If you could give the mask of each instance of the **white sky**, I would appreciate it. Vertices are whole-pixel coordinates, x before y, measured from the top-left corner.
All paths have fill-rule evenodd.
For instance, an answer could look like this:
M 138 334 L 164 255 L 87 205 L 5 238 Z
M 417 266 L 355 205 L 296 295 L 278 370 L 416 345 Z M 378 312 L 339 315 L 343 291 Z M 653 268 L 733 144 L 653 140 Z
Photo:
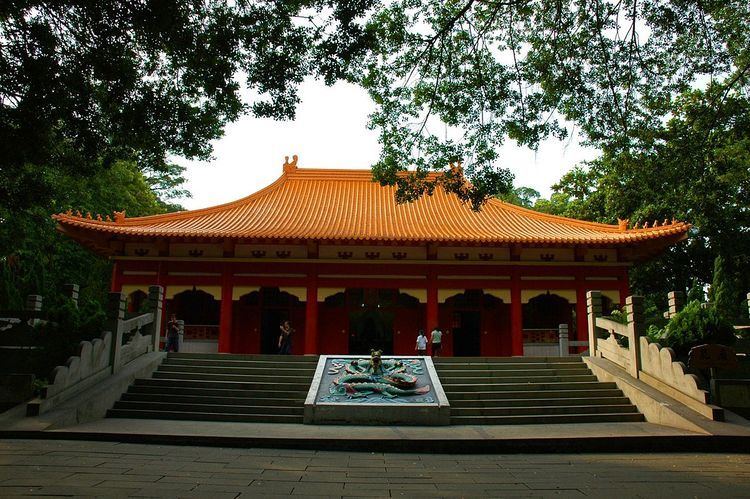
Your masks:
M 292 122 L 280 122 L 246 116 L 226 128 L 224 137 L 214 143 L 214 159 L 209 162 L 188 161 L 176 157 L 176 162 L 186 167 L 186 187 L 194 197 L 175 200 L 188 209 L 208 207 L 242 198 L 268 185 L 280 176 L 285 156 L 298 155 L 300 168 L 368 168 L 377 161 L 380 149 L 376 132 L 367 129 L 368 115 L 375 109 L 366 93 L 357 86 L 342 82 L 328 88 L 321 82 L 306 80 L 302 86 L 296 120 Z M 515 176 L 515 186 L 531 186 L 546 197 L 550 194 L 550 187 L 566 172 L 579 162 L 596 157 L 597 151 L 581 147 L 576 139 L 563 142 L 550 140 L 542 144 L 537 152 L 506 143 L 501 153 L 502 165 L 511 169 Z

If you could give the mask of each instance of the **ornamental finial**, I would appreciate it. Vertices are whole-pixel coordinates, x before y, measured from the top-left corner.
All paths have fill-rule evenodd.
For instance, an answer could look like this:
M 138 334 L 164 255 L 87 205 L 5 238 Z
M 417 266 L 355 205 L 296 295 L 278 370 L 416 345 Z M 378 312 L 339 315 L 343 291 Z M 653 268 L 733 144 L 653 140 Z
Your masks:
M 115 223 L 120 223 L 124 222 L 126 217 L 125 210 L 119 212 L 115 211 L 114 214 L 115 219 Z
M 285 156 L 285 162 L 283 166 L 283 169 L 284 173 L 291 173 L 297 170 L 298 155 L 293 155 L 292 157 L 292 161 L 290 162 L 288 156 Z
M 628 227 L 629 219 L 619 219 L 618 217 L 618 227 L 619 231 L 626 231 Z

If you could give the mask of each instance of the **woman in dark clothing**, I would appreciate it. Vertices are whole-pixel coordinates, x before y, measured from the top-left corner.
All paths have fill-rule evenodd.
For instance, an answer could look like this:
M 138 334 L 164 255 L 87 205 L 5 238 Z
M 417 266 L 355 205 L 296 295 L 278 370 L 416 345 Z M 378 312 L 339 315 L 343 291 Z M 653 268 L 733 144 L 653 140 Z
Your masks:
M 278 344 L 279 354 L 284 355 L 290 355 L 292 347 L 291 338 L 294 330 L 291 326 L 289 321 L 285 319 L 280 326 L 280 334 Z

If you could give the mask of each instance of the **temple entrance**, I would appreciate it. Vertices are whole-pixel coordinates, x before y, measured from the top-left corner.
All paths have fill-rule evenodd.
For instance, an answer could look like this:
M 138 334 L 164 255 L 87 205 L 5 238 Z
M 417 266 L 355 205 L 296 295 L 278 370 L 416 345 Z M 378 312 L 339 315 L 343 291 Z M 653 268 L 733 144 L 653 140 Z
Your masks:
M 377 349 L 388 355 L 393 354 L 393 331 L 394 313 L 393 309 L 397 296 L 397 290 L 387 289 L 347 289 L 347 299 L 349 306 L 349 354 L 370 354 L 371 349 Z
M 456 325 L 453 329 L 453 354 L 456 356 L 479 356 L 481 353 L 481 315 L 479 311 L 463 311 L 454 313 L 454 320 Z
M 510 333 L 510 317 L 509 306 L 499 298 L 480 289 L 470 289 L 448 298 L 439 306 L 440 326 L 443 331 L 443 355 L 466 356 L 495 356 L 510 355 L 511 344 Z
M 374 310 L 367 310 L 362 312 L 351 312 L 350 318 L 349 354 L 358 354 L 369 355 L 372 349 L 382 350 L 383 354 L 393 354 L 393 313 L 384 313 Z
M 253 291 L 240 297 L 233 305 L 232 338 L 231 352 L 236 353 L 250 353 L 273 354 L 278 353 L 278 340 L 280 332 L 279 328 L 283 320 L 289 320 L 294 330 L 292 338 L 292 352 L 296 354 L 302 352 L 304 344 L 304 304 L 295 296 L 276 287 L 264 287 L 257 291 Z
M 575 306 L 566 299 L 554 293 L 547 292 L 532 298 L 522 306 L 524 355 L 529 356 L 559 355 L 559 346 L 558 329 L 560 324 L 567 324 L 570 332 L 570 337 L 574 338 L 576 329 Z
M 199 289 L 192 289 L 176 294 L 173 299 L 167 301 L 166 312 L 167 317 L 173 313 L 180 319 L 184 321 L 184 339 L 185 343 L 193 341 L 205 343 L 218 342 L 220 311 L 220 301 L 215 299 L 211 294 Z

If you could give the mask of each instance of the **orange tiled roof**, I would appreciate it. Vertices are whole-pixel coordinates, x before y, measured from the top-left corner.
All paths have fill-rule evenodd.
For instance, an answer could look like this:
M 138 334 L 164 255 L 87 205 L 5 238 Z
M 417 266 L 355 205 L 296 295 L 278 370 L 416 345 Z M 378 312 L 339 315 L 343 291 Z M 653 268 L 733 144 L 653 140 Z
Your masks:
M 643 241 L 684 236 L 690 226 L 683 222 L 671 222 L 655 227 L 631 229 L 543 214 L 491 198 L 478 213 L 438 187 L 432 196 L 425 196 L 414 203 L 396 204 L 394 196 L 396 187 L 384 187 L 373 181 L 369 170 L 298 169 L 292 165 L 286 165 L 282 176 L 271 185 L 243 199 L 210 208 L 135 218 L 116 217 L 116 221 L 101 221 L 68 213 L 53 216 L 61 226 L 108 235 L 148 237 L 206 237 L 231 238 L 417 242 L 428 241 L 462 243 L 625 244 Z

